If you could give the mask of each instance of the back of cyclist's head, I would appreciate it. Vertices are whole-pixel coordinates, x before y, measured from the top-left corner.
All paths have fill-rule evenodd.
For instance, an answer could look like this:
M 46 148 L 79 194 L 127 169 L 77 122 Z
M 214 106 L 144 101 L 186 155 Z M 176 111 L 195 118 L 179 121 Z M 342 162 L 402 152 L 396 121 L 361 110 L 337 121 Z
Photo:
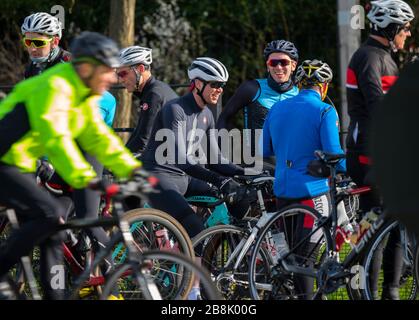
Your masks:
M 328 64 L 319 60 L 316 59 L 312 60 L 306 60 L 300 64 L 300 65 L 297 69 L 295 79 L 301 89 L 306 89 L 317 88 L 321 89 L 322 99 L 324 99 L 327 93 L 327 89 L 329 84 L 333 78 L 333 74 L 332 70 Z
M 120 67 L 119 50 L 118 45 L 111 39 L 99 33 L 93 32 L 85 31 L 73 40 L 70 46 L 70 50 L 73 56 L 73 64 L 88 63 L 95 65 L 103 65 L 112 68 L 116 68 Z
M 268 43 L 264 50 L 264 55 L 265 61 L 267 61 L 272 53 L 282 53 L 286 54 L 293 60 L 297 62 L 298 62 L 299 56 L 298 51 L 294 44 L 292 42 L 284 40 L 275 40 L 269 43 Z
M 213 58 L 207 57 L 197 57 L 191 64 L 188 69 L 188 76 L 191 81 L 198 79 L 204 82 L 222 82 L 224 83 L 228 81 L 229 75 L 226 67 L 218 60 Z
M 121 67 L 134 67 L 138 65 L 144 65 L 145 69 L 149 70 L 152 63 L 152 49 L 150 48 L 138 46 L 131 46 L 121 50 L 119 55 Z
M 410 6 L 405 2 L 401 0 L 380 0 L 371 2 L 371 8 L 367 16 L 371 23 L 371 34 L 383 37 L 390 41 L 393 41 L 395 37 L 403 28 L 407 24 L 414 19 L 414 14 Z

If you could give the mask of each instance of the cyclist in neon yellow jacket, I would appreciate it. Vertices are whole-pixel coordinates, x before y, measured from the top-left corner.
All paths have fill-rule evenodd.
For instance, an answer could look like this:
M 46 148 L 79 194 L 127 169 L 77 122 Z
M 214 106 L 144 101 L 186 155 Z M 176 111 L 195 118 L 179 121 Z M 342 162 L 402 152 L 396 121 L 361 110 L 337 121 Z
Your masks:
M 59 223 L 61 217 L 65 214 L 59 202 L 37 185 L 33 174 L 36 168 L 36 160 L 42 156 L 47 156 L 57 171 L 66 182 L 75 188 L 87 187 L 96 174 L 83 157 L 81 149 L 94 156 L 106 167 L 110 169 L 119 177 L 129 177 L 135 169 L 142 166 L 124 146 L 122 142 L 103 121 L 97 103 L 102 93 L 110 87 L 116 80 L 114 68 L 118 66 L 119 49 L 111 39 L 93 32 L 83 32 L 71 45 L 74 60 L 70 63 L 63 63 L 51 68 L 40 75 L 21 82 L 15 88 L 0 104 L 0 202 L 15 209 L 21 222 L 21 228 L 8 239 L 5 245 L 5 249 L 0 251 L 0 279 L 22 256 L 26 254 L 40 238 Z M 62 264 L 61 236 L 56 235 L 48 239 L 41 239 L 41 279 L 46 298 L 60 299 L 65 291 L 63 287 L 51 286 L 57 265 Z

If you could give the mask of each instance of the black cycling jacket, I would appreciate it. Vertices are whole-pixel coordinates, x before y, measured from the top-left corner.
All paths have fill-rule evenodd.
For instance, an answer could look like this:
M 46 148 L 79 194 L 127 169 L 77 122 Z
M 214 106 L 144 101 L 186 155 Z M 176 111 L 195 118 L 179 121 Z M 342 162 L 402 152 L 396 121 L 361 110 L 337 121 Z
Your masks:
M 208 107 L 200 108 L 196 102 L 192 92 L 186 95 L 167 103 L 157 115 L 149 143 L 142 157 L 144 168 L 148 170 L 164 172 L 179 175 L 183 175 L 187 174 L 198 179 L 203 180 L 218 186 L 223 176 L 244 175 L 244 169 L 232 164 L 221 156 L 218 146 L 214 127 L 215 127 L 213 115 Z M 209 161 L 208 167 L 212 170 L 207 169 L 203 163 L 198 163 L 196 156 L 196 151 L 199 146 L 206 149 L 207 157 Z M 204 136 L 206 137 L 207 146 L 202 144 Z M 168 161 L 162 162 L 163 157 Z
M 137 110 L 139 114 L 138 122 L 134 131 L 130 137 L 126 145 L 129 150 L 134 153 L 143 152 L 148 142 L 156 116 L 163 106 L 169 101 L 178 97 L 178 95 L 172 90 L 170 86 L 165 83 L 155 79 L 153 76 L 146 83 L 141 93 L 135 92 L 134 94 L 141 100 L 137 106 Z
M 347 91 L 348 111 L 350 118 L 350 123 L 347 141 L 347 148 L 349 152 L 354 152 L 367 155 L 368 144 L 367 140 L 370 124 L 374 110 L 381 100 L 383 96 L 397 80 L 399 71 L 391 53 L 391 48 L 385 46 L 373 38 L 369 38 L 354 54 L 352 57 L 347 70 L 347 81 L 346 85 Z
M 24 75 L 25 79 L 34 76 L 38 75 L 44 71 L 45 70 L 61 62 L 69 62 L 71 59 L 71 53 L 61 48 L 59 48 L 59 52 L 57 56 L 52 61 L 45 63 L 43 63 L 39 64 L 34 62 L 30 62 L 26 68 L 25 71 Z

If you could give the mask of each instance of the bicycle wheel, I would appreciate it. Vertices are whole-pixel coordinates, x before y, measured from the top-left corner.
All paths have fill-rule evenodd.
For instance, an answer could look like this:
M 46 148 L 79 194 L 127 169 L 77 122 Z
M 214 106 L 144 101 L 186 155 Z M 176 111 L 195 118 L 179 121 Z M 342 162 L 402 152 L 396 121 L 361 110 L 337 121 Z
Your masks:
M 389 221 L 378 230 L 370 241 L 370 245 L 366 249 L 364 258 L 361 265 L 363 271 L 365 275 L 365 280 L 360 289 L 363 299 L 367 300 L 388 299 L 394 298 L 394 293 L 390 297 L 387 288 L 391 286 L 393 291 L 397 294 L 397 288 L 400 300 L 415 300 L 417 295 L 417 284 L 414 278 L 414 247 L 409 237 L 406 237 L 406 245 L 403 245 L 403 241 L 400 241 L 402 235 L 407 234 L 400 225 L 398 221 Z M 385 281 L 389 284 L 387 287 Z
M 256 300 L 269 299 L 279 300 L 300 299 L 311 299 L 314 294 L 319 288 L 314 286 L 314 278 L 305 277 L 291 274 L 284 269 L 281 263 L 277 263 L 278 259 L 276 244 L 272 239 L 273 235 L 282 233 L 289 248 L 289 255 L 286 262 L 290 265 L 307 268 L 319 273 L 324 265 L 315 263 L 317 262 L 320 249 L 324 246 L 324 250 L 328 253 L 331 247 L 331 238 L 330 233 L 325 227 L 317 228 L 322 217 L 319 212 L 309 207 L 300 205 L 292 205 L 274 214 L 265 226 L 259 233 L 253 248 L 249 264 L 249 280 L 251 297 Z M 274 260 L 267 277 L 260 277 L 258 271 L 258 263 L 264 250 L 270 252 Z M 326 287 L 322 282 L 321 287 L 323 291 Z
M 349 281 L 345 287 L 340 287 L 338 290 L 324 296 L 325 300 L 361 300 L 362 296 L 358 288 L 352 286 L 351 280 Z M 337 257 L 337 261 L 343 262 L 347 256 L 352 250 L 350 244 L 346 243 L 340 248 Z M 323 245 L 320 250 L 319 254 L 319 258 L 318 262 L 319 266 L 323 264 L 326 258 L 326 254 L 325 245 Z M 316 286 L 320 286 L 317 280 L 316 282 Z M 361 256 L 357 256 L 357 261 L 359 260 Z M 358 264 L 355 261 L 352 265 Z
M 147 208 L 141 208 L 128 211 L 124 215 L 122 219 L 128 222 L 137 248 L 141 253 L 146 250 L 155 249 L 179 252 L 187 256 L 192 257 L 194 252 L 192 243 L 186 231 L 178 221 L 166 213 L 155 209 Z M 112 256 L 115 263 L 124 263 L 127 253 L 124 245 L 120 242 L 114 249 Z
M 153 289 L 144 285 L 144 276 L 150 276 L 157 288 L 162 299 L 167 300 L 186 299 L 190 290 L 189 283 L 195 276 L 199 277 L 201 285 L 201 292 L 211 300 L 218 300 L 220 297 L 210 277 L 206 271 L 194 263 L 188 258 L 177 253 L 164 251 L 152 250 L 143 253 L 141 258 L 142 266 L 140 270 L 137 264 L 130 263 L 119 265 L 115 270 L 107 279 L 101 299 L 106 299 L 111 293 L 113 289 L 117 286 L 125 299 L 145 299 Z M 128 277 L 130 280 L 128 286 L 126 280 Z
M 419 286 L 419 245 L 416 246 L 415 257 L 415 266 L 414 264 L 415 275 L 417 286 Z
M 171 216 L 161 211 L 149 208 L 143 208 L 127 211 L 121 219 L 128 222 L 135 246 L 140 252 L 144 252 L 153 249 L 165 250 L 179 252 L 189 257 L 193 257 L 193 247 L 190 239 L 183 227 Z M 77 288 L 71 287 L 71 299 L 80 298 L 80 294 L 89 293 L 90 297 L 99 297 L 103 292 L 104 278 L 100 277 L 100 271 L 97 267 L 103 262 L 95 262 L 94 269 L 96 271 L 95 275 L 98 280 L 90 281 L 85 278 L 85 284 L 79 286 L 79 280 L 76 281 L 79 292 L 79 297 L 75 296 L 74 292 Z M 114 265 L 123 264 L 127 259 L 127 249 L 122 241 L 117 243 L 111 248 L 105 248 L 103 252 L 98 252 L 100 261 L 102 261 L 111 255 Z M 131 277 L 121 278 L 120 292 L 124 297 L 126 291 L 123 287 L 130 287 Z M 193 286 L 192 278 L 188 284 L 187 290 Z M 118 227 L 113 230 L 119 232 Z M 122 281 L 125 281 L 125 285 L 122 285 Z M 116 294 L 117 287 L 114 291 Z M 90 283 L 94 283 L 93 287 Z M 104 254 L 105 250 L 108 253 Z
M 228 225 L 221 225 L 212 227 L 203 231 L 193 238 L 193 243 L 196 256 L 201 258 L 201 265 L 209 271 L 218 290 L 225 299 L 230 300 L 250 299 L 248 277 L 249 268 L 248 267 L 248 253 L 244 257 L 237 269 L 233 269 L 241 249 L 235 255 L 232 259 L 232 254 L 242 240 L 246 240 L 250 233 L 244 228 Z M 268 253 L 264 251 L 258 270 L 261 274 L 268 272 L 271 261 Z M 201 295 L 204 300 L 208 297 Z

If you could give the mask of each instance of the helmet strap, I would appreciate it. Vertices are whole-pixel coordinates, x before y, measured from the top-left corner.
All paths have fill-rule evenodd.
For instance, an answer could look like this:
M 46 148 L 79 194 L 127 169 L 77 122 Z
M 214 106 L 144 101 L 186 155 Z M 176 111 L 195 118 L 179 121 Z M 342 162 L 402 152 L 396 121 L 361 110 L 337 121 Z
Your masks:
M 328 90 L 329 86 L 328 83 L 317 83 L 316 85 L 320 88 L 321 94 L 321 100 L 324 101 L 327 95 Z
M 205 99 L 203 95 L 203 93 L 208 83 L 205 81 L 201 80 L 203 83 L 204 84 L 201 90 L 199 90 L 196 86 L 195 84 L 195 87 L 197 94 L 201 99 L 204 104 L 207 105 L 209 104 Z
M 140 84 L 142 76 L 140 72 L 138 72 L 138 71 L 134 66 L 130 68 L 134 71 L 136 78 L 136 85 L 135 90 L 140 92 Z

